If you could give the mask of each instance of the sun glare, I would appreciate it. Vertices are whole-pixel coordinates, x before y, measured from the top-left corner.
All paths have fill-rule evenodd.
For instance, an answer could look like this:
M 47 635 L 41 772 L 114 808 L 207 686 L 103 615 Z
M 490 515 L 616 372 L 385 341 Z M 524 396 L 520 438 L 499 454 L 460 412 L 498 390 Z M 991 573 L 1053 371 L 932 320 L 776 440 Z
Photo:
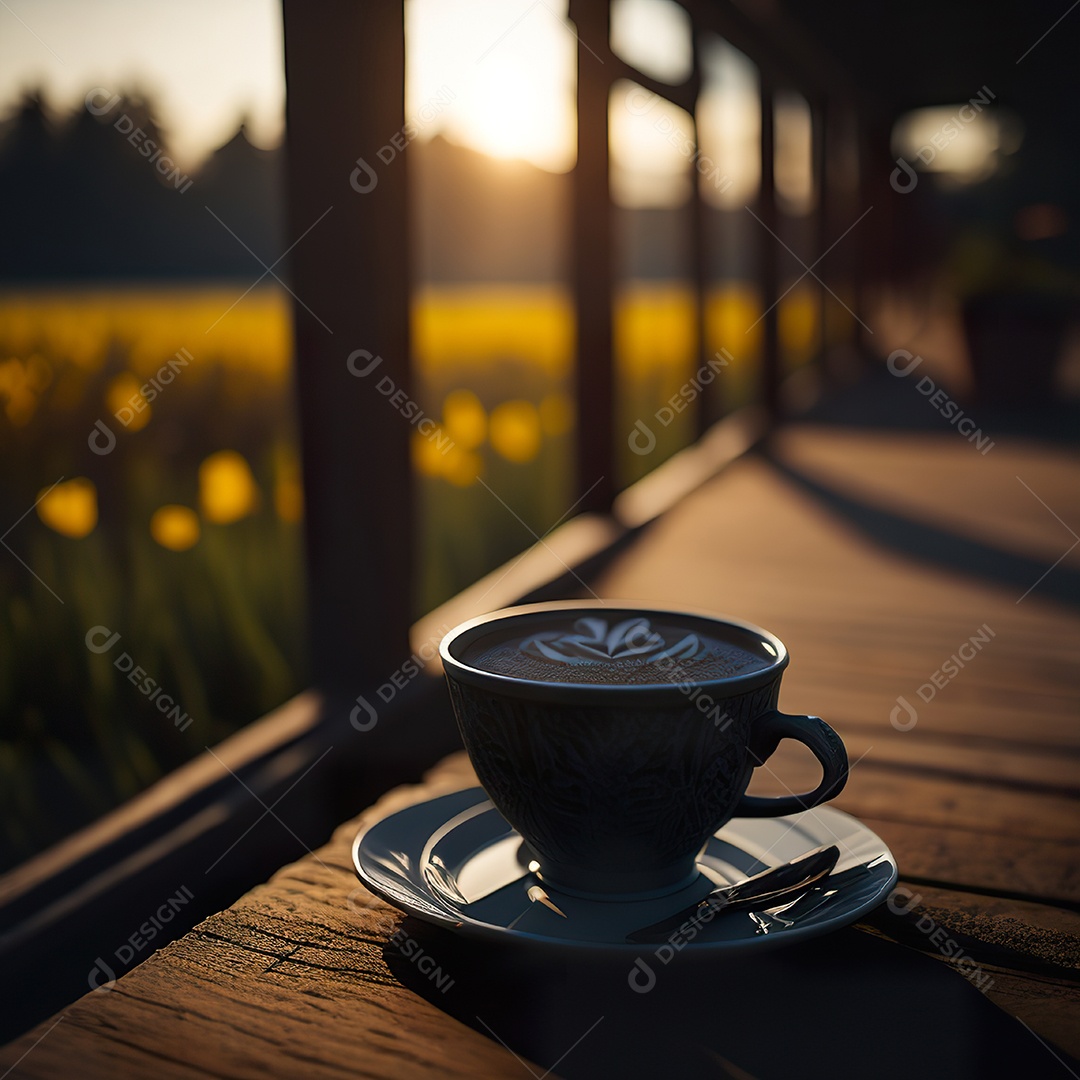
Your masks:
M 422 140 L 441 134 L 457 142 L 496 157 L 523 159 L 551 171 L 566 171 L 573 166 L 575 151 L 574 75 L 575 43 L 572 28 L 565 18 L 566 3 L 530 3 L 526 0 L 408 0 L 406 7 L 406 112 Z M 430 108 L 430 104 L 450 99 L 446 107 Z
M 511 55 L 493 54 L 480 66 L 469 93 L 463 100 L 459 122 L 453 130 L 474 148 L 499 158 L 521 158 L 550 167 L 562 165 L 567 157 L 567 133 L 570 128 L 567 102 L 559 96 L 545 92 L 546 78 L 539 78 L 537 72 L 522 68 Z
M 691 117 L 683 110 L 632 82 L 620 79 L 612 89 L 609 101 L 609 119 L 611 166 L 611 195 L 618 205 L 630 208 L 657 207 L 677 207 L 688 201 L 691 193 L 691 174 L 694 125 Z
M 120 90 L 138 87 L 149 92 L 173 153 L 189 164 L 229 138 L 243 115 L 256 142 L 271 143 L 280 136 L 284 89 L 280 9 L 269 0 L 237 0 L 225 5 L 207 0 L 191 0 L 193 13 L 145 4 L 132 23 L 133 0 L 102 0 L 91 10 L 76 0 L 53 0 L 34 12 L 34 34 L 15 22 L 0 43 L 0 100 L 13 103 L 27 87 L 43 85 L 54 109 L 81 108 L 85 92 L 94 85 Z M 405 130 L 423 142 L 439 135 L 494 157 L 524 160 L 552 172 L 572 169 L 576 151 L 575 79 L 577 40 L 564 0 L 405 0 L 406 63 Z M 686 12 L 670 0 L 618 0 L 611 16 L 614 49 L 655 77 L 679 81 L 689 74 L 693 51 Z M 685 160 L 659 160 L 680 157 L 669 141 L 655 152 L 660 135 L 649 127 L 668 119 L 662 104 L 649 118 L 634 115 L 639 129 L 632 139 L 661 175 L 644 183 L 661 194 L 630 193 L 630 203 L 668 204 L 684 199 L 688 190 Z M 585 63 L 600 64 L 599 57 L 585 55 Z
M 722 179 L 718 184 L 703 179 L 700 190 L 707 203 L 725 210 L 739 210 L 756 196 L 760 181 L 760 142 L 761 122 L 758 77 L 755 66 L 745 55 L 720 38 L 709 36 L 703 42 L 703 93 L 697 105 L 702 153 L 718 166 Z
M 679 84 L 690 76 L 693 66 L 693 42 L 691 21 L 688 12 L 672 0 L 614 0 L 611 7 L 611 44 L 615 53 L 642 72 L 662 81 Z

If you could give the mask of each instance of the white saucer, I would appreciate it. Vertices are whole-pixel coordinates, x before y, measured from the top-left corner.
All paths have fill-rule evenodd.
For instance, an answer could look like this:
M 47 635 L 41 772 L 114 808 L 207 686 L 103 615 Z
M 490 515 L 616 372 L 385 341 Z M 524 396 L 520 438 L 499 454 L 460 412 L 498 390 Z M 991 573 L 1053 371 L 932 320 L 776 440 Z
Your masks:
M 698 858 L 699 879 L 682 890 L 656 898 L 600 901 L 563 894 L 523 868 L 531 858 L 520 837 L 491 805 L 483 789 L 475 787 L 413 805 L 362 829 L 352 844 L 353 864 L 360 879 L 371 891 L 408 914 L 467 936 L 500 943 L 517 942 L 553 947 L 640 955 L 665 944 L 663 937 L 648 945 L 626 940 L 629 934 L 676 914 L 703 898 L 715 885 L 731 883 L 825 845 L 836 844 L 842 853 L 833 874 L 789 905 L 766 912 L 729 912 L 670 939 L 672 946 L 690 951 L 734 953 L 776 946 L 820 935 L 850 924 L 885 899 L 898 877 L 893 854 L 878 836 L 852 816 L 827 806 L 786 817 L 731 820 L 709 840 Z M 538 884 L 561 913 L 529 898 L 529 889 Z

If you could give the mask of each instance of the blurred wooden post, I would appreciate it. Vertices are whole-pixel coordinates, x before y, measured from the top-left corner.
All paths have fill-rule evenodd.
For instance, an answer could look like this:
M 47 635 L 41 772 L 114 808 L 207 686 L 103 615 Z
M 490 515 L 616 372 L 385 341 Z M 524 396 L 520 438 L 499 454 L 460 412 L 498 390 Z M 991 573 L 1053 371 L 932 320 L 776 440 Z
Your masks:
M 613 419 L 614 377 L 613 351 L 612 220 L 609 187 L 608 109 L 610 73 L 601 60 L 609 56 L 609 0 L 570 0 L 569 14 L 577 33 L 577 159 L 573 174 L 573 201 L 571 251 L 576 330 L 577 496 L 592 488 L 579 505 L 582 510 L 607 511 L 616 491 Z
M 408 288 L 406 214 L 407 147 L 385 165 L 378 156 L 404 124 L 404 33 L 402 0 L 322 0 L 317 4 L 284 0 L 287 129 L 288 237 L 295 245 L 290 262 L 305 494 L 311 659 L 316 685 L 338 687 L 351 694 L 382 683 L 409 653 L 411 551 L 413 543 L 409 442 L 413 429 L 395 406 L 386 380 L 408 392 Z M 360 375 L 377 356 L 383 359 L 367 375 Z
M 710 343 L 708 337 L 708 289 L 711 272 L 711 239 L 709 213 L 703 197 L 701 179 L 695 158 L 691 171 L 691 253 L 693 274 L 697 347 L 697 369 L 694 376 L 705 370 L 710 358 Z M 698 396 L 695 403 L 695 436 L 699 439 L 724 412 L 724 380 L 714 379 Z M 695 149 L 701 152 L 701 133 L 697 106 L 700 95 L 701 75 L 701 35 L 695 30 L 694 41 L 694 69 L 693 73 L 695 106 L 693 114 Z
M 857 245 L 855 312 L 861 323 L 854 328 L 855 339 L 860 348 L 868 351 L 871 344 L 867 327 L 867 314 L 872 302 L 874 291 L 889 272 L 888 258 L 895 242 L 893 212 L 896 196 L 888 182 L 895 161 L 891 153 L 891 123 L 879 115 L 860 110 L 856 115 L 856 129 L 858 172 L 853 202 L 861 213 L 871 205 L 875 208 L 860 227 Z
M 774 87 L 771 77 L 763 67 L 760 71 L 760 149 L 761 171 L 757 212 L 763 226 L 761 230 L 759 279 L 761 288 L 761 301 L 765 314 L 762 320 L 762 386 L 764 402 L 772 417 L 780 413 L 781 364 L 778 327 L 779 265 L 780 244 L 776 238 L 777 218 L 774 171 L 775 139 Z
M 832 277 L 827 266 L 830 256 L 824 256 L 831 243 L 828 211 L 831 193 L 828 171 L 827 144 L 829 127 L 832 121 L 831 113 L 824 98 L 816 96 L 811 102 L 811 156 L 814 205 L 814 225 L 811 260 L 822 259 L 814 269 L 822 283 L 828 282 Z M 819 347 L 817 360 L 820 376 L 828 381 L 833 373 L 830 364 L 830 345 L 827 323 L 830 297 L 824 285 L 814 282 L 817 289 L 817 315 L 819 327 Z
M 848 100 L 833 97 L 828 104 L 828 124 L 826 130 L 826 214 L 825 225 L 831 244 L 844 234 L 867 208 L 859 200 L 859 156 L 854 108 Z M 836 299 L 828 298 L 834 335 L 829 363 L 833 376 L 848 382 L 857 368 L 857 347 L 859 327 L 852 313 L 857 307 L 858 277 L 858 255 L 866 227 L 872 228 L 872 222 L 867 219 L 851 230 L 829 255 L 828 260 L 831 264 L 830 286 L 850 310 L 845 310 Z

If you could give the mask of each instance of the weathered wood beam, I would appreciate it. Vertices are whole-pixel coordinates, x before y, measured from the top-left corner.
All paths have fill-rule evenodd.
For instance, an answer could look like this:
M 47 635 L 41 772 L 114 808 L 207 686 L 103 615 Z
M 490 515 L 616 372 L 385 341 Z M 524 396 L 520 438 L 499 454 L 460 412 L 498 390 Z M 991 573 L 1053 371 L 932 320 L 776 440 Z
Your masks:
M 571 0 L 569 12 L 577 33 L 577 161 L 573 172 L 572 261 L 576 332 L 577 473 L 575 496 L 589 490 L 581 504 L 583 510 L 607 511 L 616 491 L 613 415 L 614 378 L 613 339 L 612 215 L 609 190 L 608 110 L 611 70 L 603 61 L 609 55 L 609 0 Z
M 408 149 L 400 150 L 385 164 L 378 150 L 404 141 L 404 33 L 402 0 L 329 0 L 316 4 L 284 0 L 287 130 L 288 236 L 296 243 L 290 254 L 306 512 L 311 658 L 317 684 L 357 689 L 381 683 L 408 653 L 413 537 L 413 517 L 410 461 L 409 292 L 407 216 Z
M 761 292 L 762 317 L 761 384 L 764 403 L 773 417 L 780 413 L 781 364 L 778 315 L 780 244 L 776 237 L 778 222 L 775 185 L 775 88 L 770 78 L 761 70 L 760 75 L 760 180 L 757 204 L 757 215 L 762 226 L 759 242 L 758 282 Z

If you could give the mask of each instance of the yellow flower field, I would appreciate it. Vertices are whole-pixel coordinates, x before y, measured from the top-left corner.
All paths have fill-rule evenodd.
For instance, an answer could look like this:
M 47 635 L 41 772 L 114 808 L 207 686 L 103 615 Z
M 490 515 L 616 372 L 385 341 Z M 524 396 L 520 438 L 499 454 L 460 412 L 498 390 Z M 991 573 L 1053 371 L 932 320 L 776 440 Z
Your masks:
M 0 509 L 14 555 L 0 561 L 0 794 L 10 832 L 0 839 L 0 868 L 130 795 L 202 748 L 270 709 L 306 683 L 300 525 L 303 505 L 290 385 L 290 297 L 278 288 L 202 285 L 31 289 L 0 294 Z M 416 397 L 445 436 L 440 442 L 412 433 L 421 525 L 413 612 L 419 615 L 543 535 L 575 501 L 572 448 L 578 408 L 573 399 L 574 325 L 570 296 L 560 287 L 488 286 L 419 289 L 412 314 Z M 693 376 L 698 356 L 693 296 L 679 285 L 629 283 L 616 295 L 614 399 L 623 484 L 653 467 L 692 438 L 688 412 L 665 427 L 648 459 L 630 453 L 626 441 L 637 420 L 649 417 Z M 725 349 L 731 360 L 709 389 L 724 412 L 756 395 L 761 306 L 751 289 L 730 284 L 709 293 L 704 316 L 709 355 Z M 127 652 L 191 714 L 183 732 L 149 714 L 137 690 L 83 640 L 92 627 L 119 632 Z M 779 308 L 779 327 L 789 367 L 811 355 L 819 332 L 812 292 L 795 289 Z M 59 790 L 70 813 L 49 827 L 37 810 L 48 790 Z

